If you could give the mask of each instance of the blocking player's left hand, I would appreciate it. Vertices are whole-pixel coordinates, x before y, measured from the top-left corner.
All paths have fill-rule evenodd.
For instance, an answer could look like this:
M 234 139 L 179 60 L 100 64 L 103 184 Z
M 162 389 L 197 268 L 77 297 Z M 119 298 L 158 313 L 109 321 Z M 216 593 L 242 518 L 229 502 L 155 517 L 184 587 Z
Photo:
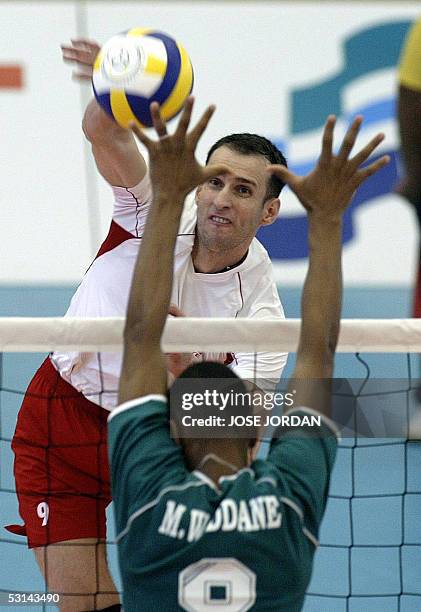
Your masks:
M 174 134 L 168 134 L 166 124 L 161 115 L 158 103 L 152 103 L 150 108 L 153 126 L 158 137 L 156 141 L 151 139 L 135 124 L 131 124 L 131 128 L 137 137 L 147 149 L 149 153 L 150 173 L 155 195 L 160 194 L 171 197 L 176 194 L 184 197 L 197 186 L 212 177 L 230 171 L 225 165 L 217 165 L 201 166 L 195 156 L 196 147 L 210 120 L 215 110 L 215 106 L 209 106 L 193 129 L 188 133 L 194 101 L 190 96 L 186 102 L 180 119 Z
M 268 167 L 268 171 L 274 174 L 286 183 L 297 196 L 309 215 L 330 219 L 339 218 L 351 201 L 356 190 L 367 178 L 375 173 L 389 162 L 389 157 L 386 155 L 366 166 L 360 167 L 369 157 L 384 139 L 384 134 L 379 133 L 353 157 L 349 157 L 354 145 L 362 123 L 362 116 L 356 117 L 345 135 L 337 156 L 332 151 L 334 126 L 336 121 L 336 116 L 329 116 L 324 129 L 321 155 L 315 168 L 307 176 L 297 176 L 285 167 L 280 165 L 272 165 Z

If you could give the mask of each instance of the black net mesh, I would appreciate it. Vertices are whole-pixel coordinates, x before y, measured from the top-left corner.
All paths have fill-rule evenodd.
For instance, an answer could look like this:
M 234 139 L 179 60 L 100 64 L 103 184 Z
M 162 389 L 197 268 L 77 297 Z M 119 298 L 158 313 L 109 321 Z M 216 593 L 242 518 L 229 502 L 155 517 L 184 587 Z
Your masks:
M 305 612 L 415 611 L 421 609 L 421 444 L 415 439 L 408 439 L 410 424 L 416 421 L 421 411 L 417 356 L 405 354 L 382 360 L 379 356 L 338 356 L 340 374 L 351 372 L 354 377 L 340 382 L 335 388 L 335 397 L 341 409 L 337 415 L 344 432 L 332 478 L 329 500 L 320 535 L 321 546 L 316 554 L 313 575 L 304 607 Z M 18 511 L 13 474 L 13 456 L 10 448 L 18 412 L 27 384 L 43 357 L 32 354 L 3 354 L 0 359 L 0 443 L 1 447 L 0 496 L 1 525 L 22 523 Z M 26 538 L 0 529 L 0 598 L 17 591 L 44 592 L 46 588 L 32 555 L 26 549 Z M 112 571 L 119 586 L 112 518 L 108 508 L 108 553 Z M 99 516 L 109 494 L 98 481 L 86 496 L 94 502 Z M 105 440 L 103 432 L 91 449 L 99 465 L 103 459 L 100 449 Z M 77 437 L 68 447 L 71 456 L 78 453 L 83 444 Z M 40 508 L 38 518 L 42 522 L 45 509 Z M 53 434 L 50 440 L 52 446 L 58 443 Z M 346 409 L 347 402 L 352 402 L 353 410 Z M 38 439 L 35 422 L 33 439 Z M 42 609 L 51 609 L 44 601 Z M 98 592 L 105 590 L 98 585 Z

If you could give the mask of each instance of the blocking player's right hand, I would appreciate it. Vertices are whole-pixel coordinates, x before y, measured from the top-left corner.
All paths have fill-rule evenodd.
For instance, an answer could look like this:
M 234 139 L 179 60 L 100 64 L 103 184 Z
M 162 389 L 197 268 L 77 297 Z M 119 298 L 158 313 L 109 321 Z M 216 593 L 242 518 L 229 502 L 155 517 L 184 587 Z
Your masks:
M 93 66 L 96 58 L 100 50 L 100 46 L 97 42 L 87 39 L 82 38 L 78 39 L 72 39 L 70 45 L 61 44 L 63 61 L 72 64 L 76 69 L 72 72 L 72 76 L 75 80 L 84 81 L 92 80 Z
M 368 162 L 370 156 L 384 139 L 384 134 L 380 133 L 375 136 L 351 158 L 350 154 L 357 138 L 362 122 L 362 116 L 355 117 L 344 138 L 338 153 L 333 153 L 333 135 L 336 117 L 331 114 L 326 121 L 323 135 L 321 155 L 314 169 L 305 176 L 297 176 L 283 165 L 268 165 L 268 171 L 274 174 L 284 181 L 297 196 L 309 215 L 314 215 L 325 218 L 341 217 L 359 186 L 369 177 L 385 166 L 391 159 L 385 155 L 369 164 Z

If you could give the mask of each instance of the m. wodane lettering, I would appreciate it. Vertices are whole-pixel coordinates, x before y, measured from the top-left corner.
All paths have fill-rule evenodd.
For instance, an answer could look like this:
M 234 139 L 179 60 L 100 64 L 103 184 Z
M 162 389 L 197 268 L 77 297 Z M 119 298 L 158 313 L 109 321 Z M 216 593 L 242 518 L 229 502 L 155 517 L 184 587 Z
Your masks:
M 270 529 L 276 529 L 280 527 L 282 522 L 282 514 L 280 510 L 281 503 L 276 495 L 262 495 L 251 499 L 238 501 L 231 498 L 223 499 L 212 518 L 210 514 L 200 509 L 194 508 L 189 509 L 184 505 L 173 500 L 167 500 L 165 512 L 157 533 L 177 539 L 185 539 L 189 542 L 197 541 L 204 533 L 220 531 L 227 531 L 253 532 Z

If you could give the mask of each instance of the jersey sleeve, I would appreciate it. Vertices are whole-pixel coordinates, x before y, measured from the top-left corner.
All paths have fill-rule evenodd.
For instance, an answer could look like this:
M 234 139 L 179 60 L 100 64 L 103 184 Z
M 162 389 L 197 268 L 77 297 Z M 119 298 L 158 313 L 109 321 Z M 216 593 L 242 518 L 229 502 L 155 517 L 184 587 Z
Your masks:
M 113 220 L 120 226 L 131 233 L 135 237 L 141 237 L 145 227 L 147 215 L 152 201 L 152 188 L 150 180 L 149 173 L 147 173 L 140 183 L 132 188 L 118 187 L 112 186 L 114 197 Z
M 320 416 L 321 425 L 294 427 L 284 428 L 272 441 L 268 457 L 268 461 L 276 466 L 286 487 L 285 495 L 299 510 L 302 515 L 305 528 L 317 538 L 320 524 L 325 510 L 330 481 L 330 477 L 336 455 L 338 439 L 338 432 L 333 422 L 314 411 L 309 409 L 301 409 L 288 412 L 289 416 L 296 415 L 300 417 L 307 416 Z
M 240 378 L 251 380 L 258 386 L 264 387 L 271 386 L 279 381 L 288 358 L 288 353 L 284 352 L 263 351 L 256 354 L 254 352 L 248 353 L 236 352 L 234 361 L 231 368 Z M 250 298 L 250 306 L 247 308 L 246 315 L 248 319 L 258 319 L 263 321 L 273 319 L 285 319 L 284 311 L 274 281 L 268 283 L 266 278 L 266 282 L 262 282 L 258 284 Z
M 125 528 L 131 516 L 155 500 L 166 486 L 182 482 L 188 473 L 185 466 L 181 449 L 170 436 L 167 401 L 164 396 L 155 395 L 129 401 L 115 409 L 109 416 L 108 427 L 109 458 L 111 471 L 112 493 L 115 506 L 115 516 L 117 532 L 121 533 Z
M 421 91 L 421 18 L 411 28 L 405 42 L 400 60 L 399 71 L 399 80 L 400 84 L 412 90 Z

